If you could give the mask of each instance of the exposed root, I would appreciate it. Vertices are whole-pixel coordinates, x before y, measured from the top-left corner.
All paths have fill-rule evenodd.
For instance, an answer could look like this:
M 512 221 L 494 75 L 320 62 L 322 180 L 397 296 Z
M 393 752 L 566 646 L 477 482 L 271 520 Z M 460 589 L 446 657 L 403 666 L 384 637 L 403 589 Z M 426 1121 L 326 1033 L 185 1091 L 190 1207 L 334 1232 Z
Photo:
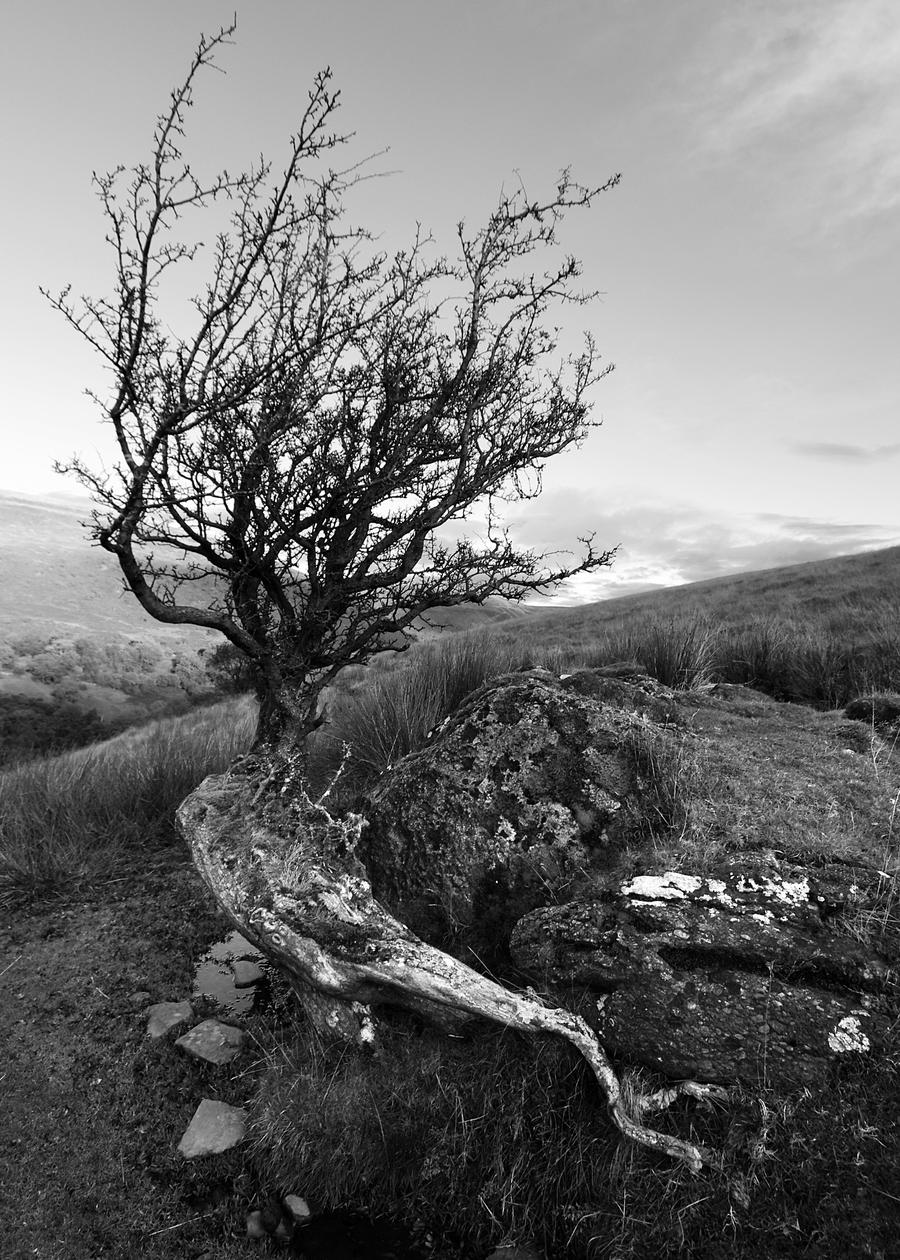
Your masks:
M 192 847 L 195 863 L 222 907 L 241 932 L 287 970 L 302 994 L 311 989 L 328 1028 L 349 1040 L 371 1040 L 368 1006 L 384 1002 L 405 1007 L 446 1028 L 448 1016 L 484 1018 L 523 1033 L 553 1033 L 571 1042 L 587 1061 L 605 1098 L 611 1120 L 626 1138 L 684 1162 L 694 1171 L 720 1162 L 713 1151 L 648 1128 L 625 1112 L 620 1083 L 596 1034 L 582 1017 L 568 1010 L 546 1006 L 533 989 L 518 994 L 417 938 L 374 898 L 364 870 L 353 856 L 352 822 L 338 823 L 320 803 L 282 817 L 253 810 L 251 796 L 255 785 L 235 776 L 207 780 L 179 809 L 179 823 Z M 690 1083 L 674 1087 L 672 1095 L 712 1090 Z
M 651 1094 L 638 1094 L 634 1104 L 641 1114 L 646 1111 L 659 1111 L 668 1108 L 679 1096 L 690 1096 L 708 1107 L 715 1103 L 724 1103 L 730 1100 L 730 1093 L 728 1089 L 716 1085 L 687 1080 L 658 1090 Z

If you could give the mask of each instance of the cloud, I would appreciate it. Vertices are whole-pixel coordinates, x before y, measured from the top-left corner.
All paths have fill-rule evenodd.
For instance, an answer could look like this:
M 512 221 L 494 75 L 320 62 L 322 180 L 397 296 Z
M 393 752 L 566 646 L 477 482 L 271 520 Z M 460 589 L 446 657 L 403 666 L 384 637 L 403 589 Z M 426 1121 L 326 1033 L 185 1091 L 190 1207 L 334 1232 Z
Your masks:
M 895 0 L 806 0 L 788 5 L 779 0 L 747 6 L 717 8 L 691 68 L 691 106 L 702 149 L 716 161 L 747 166 L 777 189 L 778 203 L 803 212 L 808 225 L 821 232 L 891 214 L 900 206 L 900 33 Z
M 789 449 L 798 454 L 839 461 L 863 462 L 868 463 L 891 457 L 900 453 L 900 442 L 869 447 L 858 445 L 827 442 L 800 442 L 791 444 Z
M 532 503 L 522 505 L 506 516 L 515 542 L 542 552 L 577 548 L 576 537 L 595 531 L 598 547 L 620 546 L 612 566 L 571 580 L 552 597 L 556 602 L 579 603 L 739 573 L 855 553 L 900 543 L 900 531 L 869 523 L 838 522 L 774 513 L 758 513 L 729 517 L 709 512 L 689 504 L 603 499 L 580 489 L 549 491 Z

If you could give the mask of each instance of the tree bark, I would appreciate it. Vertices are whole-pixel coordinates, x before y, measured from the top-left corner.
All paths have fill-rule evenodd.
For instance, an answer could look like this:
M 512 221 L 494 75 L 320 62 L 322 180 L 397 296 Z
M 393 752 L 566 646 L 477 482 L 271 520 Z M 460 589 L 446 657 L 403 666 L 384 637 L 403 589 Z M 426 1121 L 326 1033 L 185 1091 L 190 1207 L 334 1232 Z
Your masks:
M 323 722 L 319 699 L 324 685 L 312 681 L 290 684 L 282 679 L 262 676 L 258 686 L 259 713 L 254 744 L 255 751 L 273 762 L 290 763 L 295 769 L 293 777 L 302 777 L 305 772 L 308 752 L 307 746 L 308 738 Z
M 354 852 L 363 824 L 356 815 L 339 821 L 301 793 L 286 801 L 284 794 L 260 792 L 259 780 L 235 768 L 230 774 L 210 777 L 179 807 L 178 825 L 189 843 L 199 871 L 234 925 L 289 973 L 305 1006 L 319 1025 L 340 1036 L 366 1043 L 376 1037 L 372 1007 L 382 1003 L 404 1007 L 440 1026 L 472 1019 L 487 1019 L 521 1032 L 554 1033 L 571 1042 L 587 1061 L 604 1096 L 612 1122 L 628 1138 L 684 1162 L 696 1170 L 717 1157 L 694 1144 L 646 1128 L 625 1111 L 617 1078 L 602 1045 L 583 1017 L 546 1004 L 532 991 L 514 993 L 419 939 L 374 899 L 364 868 Z

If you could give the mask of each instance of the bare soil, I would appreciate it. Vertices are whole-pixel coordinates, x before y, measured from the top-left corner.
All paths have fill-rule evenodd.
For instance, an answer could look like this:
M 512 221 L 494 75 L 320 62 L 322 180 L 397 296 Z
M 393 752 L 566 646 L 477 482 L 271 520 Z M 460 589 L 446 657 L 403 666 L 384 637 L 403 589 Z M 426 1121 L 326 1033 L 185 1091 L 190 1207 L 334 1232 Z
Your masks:
M 217 1068 L 191 1060 L 172 1045 L 182 1028 L 155 1042 L 146 1038 L 146 1005 L 191 995 L 194 962 L 227 930 L 192 867 L 179 859 L 162 870 L 113 881 L 86 902 L 61 902 L 23 914 L 0 931 L 0 1043 L 5 1047 L 0 1075 L 0 1255 L 8 1259 L 75 1260 L 170 1257 L 226 1260 L 260 1253 L 245 1237 L 246 1212 L 266 1197 L 244 1149 L 186 1162 L 175 1149 L 202 1096 L 240 1105 L 248 1100 L 255 1082 L 254 1028 L 266 1015 L 252 1015 L 242 1024 L 250 1031 L 249 1046 L 233 1064 Z

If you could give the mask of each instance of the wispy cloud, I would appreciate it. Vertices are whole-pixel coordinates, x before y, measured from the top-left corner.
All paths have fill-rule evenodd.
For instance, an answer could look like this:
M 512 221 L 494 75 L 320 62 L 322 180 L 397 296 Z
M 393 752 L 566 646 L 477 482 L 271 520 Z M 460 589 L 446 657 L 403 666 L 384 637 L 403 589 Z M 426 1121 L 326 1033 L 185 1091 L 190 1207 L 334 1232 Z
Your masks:
M 789 449 L 798 454 L 842 462 L 847 461 L 869 463 L 892 457 L 900 453 L 900 442 L 871 446 L 825 442 L 799 442 L 791 444 Z
M 699 85 L 690 93 L 701 146 L 719 162 L 752 164 L 755 178 L 770 182 L 779 192 L 779 203 L 803 213 L 811 229 L 818 232 L 892 213 L 900 204 L 900 28 L 895 0 L 801 0 L 791 4 L 771 0 L 747 6 L 717 6 L 707 35 L 691 68 Z

